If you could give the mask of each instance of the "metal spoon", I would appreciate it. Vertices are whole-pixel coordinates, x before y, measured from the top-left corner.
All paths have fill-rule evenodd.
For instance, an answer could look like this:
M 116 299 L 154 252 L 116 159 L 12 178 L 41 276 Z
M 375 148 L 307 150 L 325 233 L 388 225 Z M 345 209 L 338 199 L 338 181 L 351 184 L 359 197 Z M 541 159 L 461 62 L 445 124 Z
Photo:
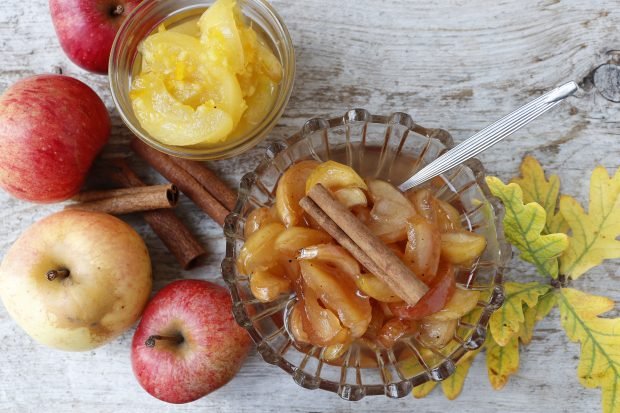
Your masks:
M 577 83 L 571 81 L 556 88 L 514 111 L 469 138 L 460 144 L 445 153 L 420 170 L 406 181 L 399 185 L 400 191 L 406 191 L 431 179 L 445 172 L 484 151 L 527 124 L 558 104 L 564 99 L 574 94 L 578 89 Z

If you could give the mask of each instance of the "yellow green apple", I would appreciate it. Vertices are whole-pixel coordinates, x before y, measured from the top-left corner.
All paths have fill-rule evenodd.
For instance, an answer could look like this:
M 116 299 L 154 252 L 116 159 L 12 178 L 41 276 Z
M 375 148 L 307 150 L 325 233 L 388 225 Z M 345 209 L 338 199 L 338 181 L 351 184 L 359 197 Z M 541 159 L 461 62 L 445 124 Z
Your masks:
M 151 265 L 148 251 L 142 239 L 128 224 L 113 216 L 98 212 L 67 210 L 49 216 L 35 223 L 22 234 L 9 250 L 0 265 L 0 296 L 9 314 L 31 337 L 41 343 L 54 348 L 71 351 L 81 351 L 95 348 L 113 339 L 131 327 L 138 319 L 149 297 L 152 288 Z

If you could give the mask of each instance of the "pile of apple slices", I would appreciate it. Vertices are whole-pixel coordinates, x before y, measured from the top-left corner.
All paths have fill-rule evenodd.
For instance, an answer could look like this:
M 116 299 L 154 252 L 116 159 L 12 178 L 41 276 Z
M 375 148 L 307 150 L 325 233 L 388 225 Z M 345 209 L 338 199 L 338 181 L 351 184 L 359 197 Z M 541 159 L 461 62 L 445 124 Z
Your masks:
M 250 276 L 250 287 L 256 299 L 267 303 L 294 292 L 297 299 L 289 318 L 288 325 L 295 341 L 324 347 L 323 358 L 335 363 L 353 341 L 360 340 L 382 348 L 390 348 L 401 336 L 415 334 L 427 346 L 443 347 L 453 336 L 457 320 L 475 307 L 480 293 L 456 286 L 455 277 L 458 267 L 471 268 L 485 249 L 486 241 L 483 236 L 466 230 L 461 223 L 461 214 L 453 205 L 435 197 L 428 188 L 404 194 L 387 182 L 375 179 L 363 180 L 351 167 L 331 161 L 320 163 L 309 159 L 293 165 L 282 176 L 276 190 L 275 206 L 255 209 L 249 215 L 244 226 L 246 241 L 240 252 L 237 263 L 238 272 Z M 365 269 L 300 208 L 299 202 L 309 189 L 319 183 L 329 189 L 337 200 L 357 216 L 376 235 L 387 244 L 406 265 L 428 286 L 429 290 L 416 305 L 408 305 L 380 279 Z
M 134 112 L 143 128 L 157 140 L 166 144 L 180 146 L 213 145 L 243 134 L 261 122 L 271 109 L 276 97 L 277 86 L 283 76 L 280 62 L 266 44 L 265 39 L 245 22 L 238 5 L 233 0 L 218 0 L 205 11 L 199 19 L 168 28 L 162 24 L 157 32 L 150 35 L 140 44 L 139 49 L 142 59 L 141 72 L 133 82 L 130 95 Z

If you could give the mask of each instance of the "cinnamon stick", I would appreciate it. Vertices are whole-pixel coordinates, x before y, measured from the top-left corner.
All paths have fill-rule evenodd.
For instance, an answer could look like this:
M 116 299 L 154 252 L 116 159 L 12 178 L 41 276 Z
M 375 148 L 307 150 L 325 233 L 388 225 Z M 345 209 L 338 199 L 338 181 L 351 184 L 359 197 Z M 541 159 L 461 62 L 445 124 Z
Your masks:
M 134 137 L 131 142 L 131 147 L 134 151 L 168 180 L 173 183 L 199 207 L 221 226 L 223 226 L 226 217 L 230 212 L 187 171 L 176 163 L 172 161 L 170 157 L 152 148 L 138 139 Z
M 63 209 L 76 209 L 103 212 L 110 214 L 117 215 L 174 207 L 178 201 L 178 191 L 174 185 L 158 185 L 155 187 L 145 187 L 133 188 L 126 190 L 109 190 L 86 192 L 79 195 L 75 198 L 88 200 L 85 202 L 80 202 L 68 205 Z
M 427 286 L 415 276 L 407 266 L 377 237 L 356 217 L 340 203 L 334 199 L 328 190 L 319 183 L 310 189 L 308 195 L 330 220 L 360 249 L 381 269 L 376 275 L 389 285 L 395 293 L 410 305 L 415 305 L 428 290 Z M 346 245 L 348 241 L 339 235 L 340 240 L 334 237 L 338 242 L 343 241 Z M 303 203 L 309 208 L 308 202 Z M 347 246 L 340 244 L 350 251 Z
M 230 211 L 234 209 L 237 197 L 236 193 L 225 184 L 217 175 L 201 162 L 193 161 L 186 159 L 174 157 L 170 157 L 169 159 L 193 176 L 195 180 L 199 183 L 215 198 L 226 208 Z
M 180 219 L 169 209 L 160 209 L 141 213 L 144 219 L 162 241 L 167 248 L 175 257 L 183 269 L 188 269 L 193 267 L 198 263 L 200 259 L 206 255 L 206 251 Z M 139 187 L 145 185 L 125 161 L 120 158 L 111 162 L 106 169 L 106 178 L 124 187 Z
M 171 199 L 171 203 L 177 204 L 178 196 L 178 190 L 173 184 L 163 184 L 159 185 L 154 185 L 135 187 L 113 189 L 101 190 L 92 190 L 79 193 L 70 199 L 77 202 L 87 202 L 100 200 L 114 197 L 131 196 L 144 193 L 155 193 L 160 194 L 164 193 Z
M 305 197 L 300 200 L 299 204 L 318 224 L 322 228 L 344 248 L 348 250 L 355 259 L 370 272 L 381 278 L 382 280 L 389 277 L 383 274 L 383 270 L 373 261 L 370 258 L 346 233 L 339 228 L 333 220 L 326 215 L 324 211 L 319 208 L 313 200 L 308 197 Z M 394 289 L 395 293 L 398 294 L 398 289 Z

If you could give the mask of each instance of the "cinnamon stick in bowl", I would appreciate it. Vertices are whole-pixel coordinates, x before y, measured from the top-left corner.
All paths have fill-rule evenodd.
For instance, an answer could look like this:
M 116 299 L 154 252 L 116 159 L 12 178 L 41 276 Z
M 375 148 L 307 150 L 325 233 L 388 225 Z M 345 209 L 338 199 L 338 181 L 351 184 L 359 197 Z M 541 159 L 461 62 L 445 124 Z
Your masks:
M 363 265 L 376 276 L 386 283 L 393 291 L 409 305 L 415 305 L 429 289 L 396 255 L 393 251 L 369 230 L 361 221 L 339 202 L 333 198 L 330 192 L 322 184 L 317 184 L 310 189 L 308 196 L 302 199 L 300 206 L 312 216 L 342 247 L 346 249 Z

